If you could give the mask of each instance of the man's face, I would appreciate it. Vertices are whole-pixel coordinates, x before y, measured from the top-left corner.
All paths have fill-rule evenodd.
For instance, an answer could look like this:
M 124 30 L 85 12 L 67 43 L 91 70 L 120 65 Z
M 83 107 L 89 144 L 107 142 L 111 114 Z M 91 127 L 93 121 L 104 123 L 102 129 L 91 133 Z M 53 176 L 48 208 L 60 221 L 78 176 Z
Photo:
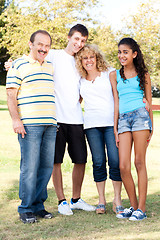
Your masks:
M 72 54 L 73 55 L 78 52 L 81 48 L 83 48 L 87 40 L 88 36 L 81 36 L 83 35 L 79 32 L 75 32 L 72 36 L 68 36 L 68 47 L 70 51 Z
M 39 61 L 40 63 L 44 63 L 43 62 L 49 51 L 51 43 L 50 37 L 47 35 L 41 33 L 37 33 L 39 34 L 36 34 L 33 44 L 32 42 L 29 42 L 30 52 L 30 56 L 35 60 Z

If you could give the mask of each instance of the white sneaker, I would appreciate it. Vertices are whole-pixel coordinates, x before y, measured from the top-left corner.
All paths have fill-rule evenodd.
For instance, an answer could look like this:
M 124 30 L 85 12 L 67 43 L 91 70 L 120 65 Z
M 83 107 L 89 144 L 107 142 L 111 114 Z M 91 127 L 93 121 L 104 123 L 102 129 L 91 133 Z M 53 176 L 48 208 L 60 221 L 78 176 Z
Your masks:
M 62 203 L 58 205 L 58 211 L 60 214 L 67 215 L 73 215 L 73 213 L 68 203 L 66 202 L 68 201 L 62 201 L 64 202 L 60 202 Z
M 81 210 L 90 211 L 95 211 L 96 209 L 96 207 L 88 204 L 80 198 L 76 203 L 73 203 L 71 198 L 70 204 L 70 208 L 73 210 L 77 209 Z

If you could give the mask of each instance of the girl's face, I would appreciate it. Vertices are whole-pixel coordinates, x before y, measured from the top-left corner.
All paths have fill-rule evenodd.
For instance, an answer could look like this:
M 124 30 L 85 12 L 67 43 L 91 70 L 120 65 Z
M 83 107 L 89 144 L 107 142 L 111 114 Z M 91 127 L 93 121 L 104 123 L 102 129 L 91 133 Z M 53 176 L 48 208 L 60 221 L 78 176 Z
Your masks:
M 133 52 L 131 48 L 129 48 L 131 47 L 125 44 L 123 44 L 119 46 L 118 49 L 118 57 L 121 64 L 121 65 L 125 66 L 132 65 L 133 63 L 133 59 L 137 56 L 137 52 Z
M 93 52 L 89 51 L 91 52 L 84 52 L 82 58 L 82 65 L 84 69 L 88 72 L 91 71 L 96 70 L 96 56 Z

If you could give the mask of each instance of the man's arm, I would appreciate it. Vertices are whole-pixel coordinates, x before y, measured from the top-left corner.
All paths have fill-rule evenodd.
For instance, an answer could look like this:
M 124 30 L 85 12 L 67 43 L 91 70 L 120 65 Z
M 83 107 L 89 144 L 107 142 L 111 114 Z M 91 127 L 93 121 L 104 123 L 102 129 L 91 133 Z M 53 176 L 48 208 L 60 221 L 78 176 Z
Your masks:
M 17 95 L 18 89 L 14 88 L 9 88 L 5 91 L 7 91 L 7 100 L 9 112 L 12 119 L 13 128 L 15 133 L 23 134 L 22 135 L 22 137 L 23 139 L 26 133 L 24 126 L 21 120 L 20 119 L 18 112 L 17 103 Z

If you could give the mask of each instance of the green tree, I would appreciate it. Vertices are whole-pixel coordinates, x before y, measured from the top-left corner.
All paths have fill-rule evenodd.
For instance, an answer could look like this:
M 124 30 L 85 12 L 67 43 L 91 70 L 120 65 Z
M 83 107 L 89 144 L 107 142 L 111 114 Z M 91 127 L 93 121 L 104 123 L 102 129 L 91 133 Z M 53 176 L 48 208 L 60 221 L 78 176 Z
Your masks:
M 0 74 L 1 76 L 0 83 L 4 83 L 6 73 L 5 73 L 3 69 L 4 69 L 4 63 L 7 59 L 8 58 L 7 51 L 7 47 L 5 47 L 2 43 L 1 45 L 3 37 L 3 36 L 5 32 L 4 33 L 3 28 L 5 24 L 2 18 L 0 16 Z M 8 0 L 9 1 L 5 0 L 0 0 L 0 15 L 2 14 L 9 4 L 11 2 Z
M 160 30 L 159 32 L 160 26 L 160 4 L 159 0 L 149 0 L 145 3 L 141 3 L 136 14 L 130 16 L 130 20 L 129 18 L 128 21 L 127 25 L 122 31 L 124 34 L 132 37 L 138 42 L 141 48 L 144 55 L 145 61 L 147 65 L 153 81 L 160 86 Z
M 0 0 L 0 14 L 1 14 L 4 8 L 5 4 L 5 0 Z
M 90 39 L 89 39 L 91 43 L 98 45 L 100 50 L 104 53 L 105 56 L 107 61 L 110 65 L 114 67 L 118 67 L 117 52 L 117 42 L 115 38 L 115 34 L 113 32 L 111 28 L 111 26 L 105 26 L 102 24 L 95 29 L 90 29 L 90 38 L 92 37 L 91 41 Z
M 78 22 L 84 22 L 85 20 L 85 25 L 90 22 L 92 22 L 92 20 L 89 13 L 89 9 L 97 4 L 98 4 L 98 0 L 36 0 L 30 0 L 28 6 L 26 1 L 19 1 L 19 3 L 16 7 L 13 3 L 5 10 L 1 16 L 5 24 L 0 30 L 4 32 L 3 37 L 0 43 L 0 47 L 2 46 L 7 46 L 9 54 L 13 57 L 17 57 L 21 55 L 28 50 L 27 43 L 31 33 L 39 29 L 44 29 L 48 31 L 51 35 L 53 40 L 53 48 L 61 48 L 66 46 L 67 40 L 66 36 L 71 25 Z

